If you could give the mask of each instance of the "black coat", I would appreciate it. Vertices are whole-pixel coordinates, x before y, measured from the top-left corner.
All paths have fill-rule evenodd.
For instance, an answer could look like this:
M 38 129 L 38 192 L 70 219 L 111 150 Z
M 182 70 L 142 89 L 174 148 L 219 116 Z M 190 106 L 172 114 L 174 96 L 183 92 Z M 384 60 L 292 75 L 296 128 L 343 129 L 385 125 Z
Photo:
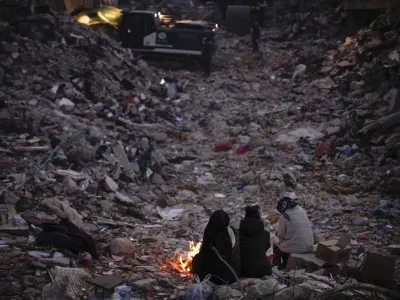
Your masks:
M 241 259 L 241 276 L 243 277 L 260 278 L 266 275 L 272 275 L 272 267 L 265 252 L 270 248 L 270 235 L 268 231 L 264 230 L 264 226 L 261 220 L 253 218 L 244 218 L 240 224 L 240 237 Z
M 260 39 L 260 33 L 261 35 L 260 28 L 259 26 L 254 26 L 252 32 L 252 41 L 255 41 Z
M 235 277 L 229 269 L 218 257 L 212 250 L 214 246 L 218 251 L 220 255 L 232 268 L 238 277 L 240 273 L 240 254 L 239 237 L 236 233 L 236 245 L 232 250 L 232 242 L 228 234 L 229 216 L 222 209 L 214 212 L 204 232 L 203 241 L 199 254 L 194 257 L 192 265 L 193 273 L 198 275 L 201 281 L 209 274 L 214 275 L 210 280 L 216 284 L 232 283 L 236 281 Z M 218 279 L 217 277 L 221 278 L 222 280 Z
M 202 59 L 206 61 L 211 61 L 212 57 L 213 47 L 212 42 L 208 40 L 204 41 L 203 40 L 202 49 Z

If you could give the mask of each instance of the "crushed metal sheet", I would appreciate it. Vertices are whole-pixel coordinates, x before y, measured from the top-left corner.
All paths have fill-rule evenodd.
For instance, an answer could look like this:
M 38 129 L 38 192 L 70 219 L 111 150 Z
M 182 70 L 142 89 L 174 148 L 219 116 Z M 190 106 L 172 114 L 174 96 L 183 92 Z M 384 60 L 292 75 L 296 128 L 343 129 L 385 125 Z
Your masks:
M 87 270 L 79 268 L 72 268 L 62 267 L 56 266 L 48 271 L 51 278 L 53 282 L 59 281 L 66 277 L 67 277 L 69 281 L 67 289 L 67 296 L 75 299 L 77 295 L 81 294 L 83 289 L 87 289 L 91 286 L 83 280 L 86 278 L 92 278 L 92 276 Z

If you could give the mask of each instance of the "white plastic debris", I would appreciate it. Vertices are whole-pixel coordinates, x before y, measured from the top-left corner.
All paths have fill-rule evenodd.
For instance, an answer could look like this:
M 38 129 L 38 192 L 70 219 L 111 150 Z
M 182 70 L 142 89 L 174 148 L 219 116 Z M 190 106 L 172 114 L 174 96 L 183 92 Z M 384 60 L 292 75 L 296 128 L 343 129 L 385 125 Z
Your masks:
M 225 198 L 226 196 L 225 195 L 220 193 L 216 193 L 214 196 L 217 198 Z
M 158 207 L 156 208 L 159 215 L 165 220 L 171 220 L 169 221 L 175 220 L 182 216 L 182 215 L 185 210 L 186 209 L 180 208 L 176 208 L 170 207 L 164 208 Z
M 297 65 L 293 73 L 291 81 L 292 79 L 293 81 L 296 77 L 301 76 L 305 73 L 307 67 L 305 66 L 307 65 L 301 64 L 299 65 Z
M 36 99 L 32 99 L 29 101 L 29 105 L 34 106 L 36 106 L 37 105 L 39 101 Z
M 297 142 L 301 137 L 306 138 L 309 140 L 313 140 L 321 138 L 325 135 L 324 134 L 314 129 L 310 128 L 299 128 L 285 134 L 281 134 L 277 137 L 276 142 L 286 144 L 293 144 Z
M 150 178 L 153 173 L 151 169 L 149 168 L 147 168 L 146 173 L 146 177 L 149 178 Z
M 56 94 L 59 88 L 59 84 L 55 84 L 51 89 L 51 93 Z
M 46 252 L 40 251 L 27 251 L 27 254 L 33 257 L 40 258 L 46 257 L 50 257 L 50 254 Z
M 58 105 L 59 107 L 64 109 L 66 111 L 72 111 L 74 109 L 75 105 L 72 101 L 67 98 L 62 98 L 58 103 Z

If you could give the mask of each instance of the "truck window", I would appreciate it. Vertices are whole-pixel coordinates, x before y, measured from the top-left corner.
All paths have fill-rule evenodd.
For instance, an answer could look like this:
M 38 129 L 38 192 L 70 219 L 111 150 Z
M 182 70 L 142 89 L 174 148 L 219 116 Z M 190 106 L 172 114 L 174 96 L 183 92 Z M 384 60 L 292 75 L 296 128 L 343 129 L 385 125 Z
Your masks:
M 144 26 L 144 31 L 146 35 L 156 31 L 157 29 L 155 23 L 155 18 L 153 17 L 147 16 L 145 17 Z
M 129 32 L 137 28 L 140 28 L 141 26 L 141 15 L 139 14 L 127 14 L 126 16 L 122 18 L 123 24 L 121 27 L 122 28 L 126 28 L 124 29 L 129 30 Z

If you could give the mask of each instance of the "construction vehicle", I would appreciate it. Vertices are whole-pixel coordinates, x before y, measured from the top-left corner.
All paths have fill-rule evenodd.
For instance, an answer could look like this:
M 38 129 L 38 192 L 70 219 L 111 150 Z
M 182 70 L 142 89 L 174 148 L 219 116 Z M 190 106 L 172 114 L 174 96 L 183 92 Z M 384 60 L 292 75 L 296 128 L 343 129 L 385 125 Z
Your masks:
M 161 56 L 164 58 L 171 58 L 178 59 L 184 57 L 197 58 L 201 58 L 203 38 L 208 37 L 213 42 L 215 54 L 216 48 L 216 35 L 218 28 L 218 24 L 201 21 L 184 20 L 178 21 L 171 16 L 149 11 L 140 11 L 132 10 L 124 11 L 114 7 L 108 6 L 97 6 L 95 7 L 81 9 L 72 13 L 73 18 L 81 23 L 91 26 L 106 25 L 118 30 L 119 41 L 122 42 L 122 46 L 128 48 L 145 56 Z

